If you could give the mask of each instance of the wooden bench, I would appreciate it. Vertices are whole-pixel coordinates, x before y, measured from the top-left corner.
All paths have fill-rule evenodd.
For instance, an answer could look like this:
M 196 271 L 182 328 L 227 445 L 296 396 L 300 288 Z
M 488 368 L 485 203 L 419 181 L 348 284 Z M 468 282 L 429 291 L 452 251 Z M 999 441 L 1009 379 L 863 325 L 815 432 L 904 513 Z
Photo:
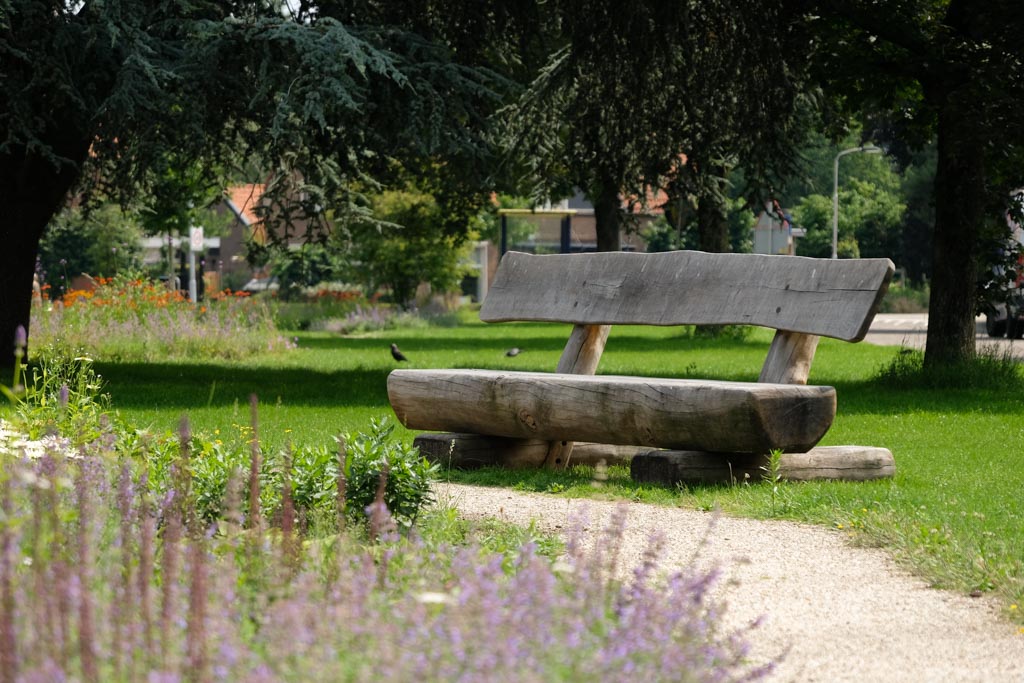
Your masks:
M 455 434 L 421 435 L 416 442 L 426 454 L 453 464 L 567 465 L 576 442 L 591 442 L 575 449 L 589 459 L 633 459 L 633 475 L 645 480 L 709 480 L 757 470 L 770 450 L 807 454 L 800 462 L 843 479 L 842 463 L 814 457 L 812 450 L 831 425 L 837 409 L 834 388 L 805 385 L 820 335 L 855 342 L 864 338 L 895 268 L 889 259 L 837 260 L 743 254 L 720 254 L 680 251 L 648 254 L 606 253 L 537 256 L 510 251 L 502 260 L 479 316 L 486 322 L 543 321 L 575 325 L 554 373 L 495 370 L 394 370 L 388 378 L 389 399 L 398 419 L 410 429 L 441 430 Z M 594 375 L 613 324 L 668 325 L 757 325 L 777 330 L 757 382 Z M 851 474 L 850 479 L 892 475 L 891 457 L 869 448 L 867 454 L 852 458 L 860 470 L 867 456 L 870 471 Z M 789 478 L 801 478 L 800 467 L 790 463 Z M 648 468 L 636 466 L 646 458 Z

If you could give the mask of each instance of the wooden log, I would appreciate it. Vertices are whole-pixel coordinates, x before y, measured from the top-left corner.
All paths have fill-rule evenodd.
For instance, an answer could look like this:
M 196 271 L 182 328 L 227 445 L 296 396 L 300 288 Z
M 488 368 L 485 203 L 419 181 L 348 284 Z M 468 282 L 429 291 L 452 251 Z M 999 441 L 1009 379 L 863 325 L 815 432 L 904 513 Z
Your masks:
M 797 384 L 803 385 L 807 383 L 812 362 L 820 336 L 779 330 L 773 339 L 758 381 L 768 383 Z
M 892 453 L 886 448 L 849 445 L 817 447 L 805 453 L 790 453 L 782 455 L 780 465 L 782 477 L 787 480 L 813 480 L 828 479 L 854 481 L 859 481 L 893 477 L 895 473 L 895 461 Z
M 674 486 L 681 483 L 742 483 L 746 481 L 760 481 L 764 473 L 761 467 L 767 465 L 767 457 L 760 454 L 732 454 L 685 450 L 647 450 L 634 456 L 630 463 L 631 477 L 635 482 Z
M 638 482 L 674 486 L 681 483 L 722 483 L 731 484 L 762 481 L 767 474 L 768 460 L 767 455 L 749 455 L 670 450 L 651 450 L 635 454 L 630 465 L 632 478 Z M 806 453 L 785 453 L 781 455 L 779 473 L 784 481 L 831 480 L 862 481 L 894 477 L 895 463 L 891 452 L 884 448 L 860 446 L 828 446 L 815 448 Z
M 479 316 L 486 322 L 519 321 L 543 321 L 582 324 L 716 325 L 733 324 L 753 325 L 855 341 L 863 340 L 895 269 L 890 259 L 828 259 L 750 254 L 717 254 L 689 251 L 641 254 L 606 253 L 541 256 L 510 252 L 503 257 Z
M 611 328 L 607 325 L 576 325 L 563 351 L 556 369 L 558 373 L 593 375 L 596 371 Z M 568 467 L 574 446 L 572 441 L 564 440 L 557 440 L 549 443 L 549 449 L 543 464 L 549 468 L 563 468 Z
M 593 376 L 527 372 L 468 370 L 394 370 L 388 377 L 389 399 L 398 419 L 410 429 L 465 432 L 510 437 L 636 445 L 720 452 L 767 452 L 775 448 L 792 451 L 807 451 L 819 441 L 833 421 L 836 408 L 835 390 L 830 387 L 609 376 Z
M 575 325 L 558 363 L 556 372 L 570 374 L 593 375 L 596 371 L 608 338 L 610 326 L 606 325 Z
M 543 466 L 549 447 L 548 442 L 536 439 L 512 439 L 473 434 L 451 433 L 423 433 L 414 438 L 414 444 L 428 460 L 440 463 L 444 468 L 471 469 L 487 466 L 497 466 L 512 469 L 535 468 Z M 608 466 L 617 465 L 627 465 L 636 453 L 651 450 L 646 447 L 581 442 L 575 444 L 573 452 L 573 464 L 594 466 L 603 463 Z
M 543 465 L 549 449 L 549 442 L 538 439 L 514 439 L 475 434 L 453 433 L 424 433 L 416 436 L 413 443 L 428 460 L 441 464 L 443 468 L 472 469 L 487 466 L 501 466 L 511 469 L 536 468 Z

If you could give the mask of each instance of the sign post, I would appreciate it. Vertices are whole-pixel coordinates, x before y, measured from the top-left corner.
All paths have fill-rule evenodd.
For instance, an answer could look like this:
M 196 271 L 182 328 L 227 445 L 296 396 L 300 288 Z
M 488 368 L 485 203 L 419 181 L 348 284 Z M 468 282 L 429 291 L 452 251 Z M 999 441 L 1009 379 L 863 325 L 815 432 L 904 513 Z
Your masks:
M 190 299 L 193 303 L 197 301 L 198 291 L 197 293 L 196 253 L 204 251 L 204 240 L 203 229 L 200 225 L 199 227 L 190 227 L 189 236 L 190 247 L 189 252 L 189 295 Z

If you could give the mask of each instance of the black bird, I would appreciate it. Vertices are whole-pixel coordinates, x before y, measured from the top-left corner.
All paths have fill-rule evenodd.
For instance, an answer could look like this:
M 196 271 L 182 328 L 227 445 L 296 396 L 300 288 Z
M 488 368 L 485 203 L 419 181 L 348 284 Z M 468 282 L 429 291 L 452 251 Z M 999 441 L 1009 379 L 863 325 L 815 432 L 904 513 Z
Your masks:
M 514 357 L 518 355 L 522 351 L 518 347 L 514 347 L 507 350 L 505 354 L 508 357 Z
M 408 361 L 407 357 L 400 351 L 396 343 L 391 343 L 390 347 L 392 357 L 397 361 Z

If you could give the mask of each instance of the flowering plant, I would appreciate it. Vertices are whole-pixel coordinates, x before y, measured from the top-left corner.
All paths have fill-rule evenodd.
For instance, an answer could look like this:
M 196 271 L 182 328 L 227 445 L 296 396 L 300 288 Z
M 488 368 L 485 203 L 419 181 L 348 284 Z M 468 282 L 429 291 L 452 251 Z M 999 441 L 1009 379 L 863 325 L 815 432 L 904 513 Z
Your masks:
M 160 283 L 133 275 L 120 275 L 114 278 L 97 280 L 95 289 L 69 291 L 62 300 L 33 309 L 31 336 L 39 346 L 68 347 L 74 339 L 75 350 L 87 352 L 99 358 L 117 360 L 150 360 L 181 357 L 237 358 L 260 352 L 285 350 L 293 347 L 292 343 L 278 332 L 268 307 L 244 293 L 225 291 L 209 295 L 206 301 L 195 304 L 187 300 L 179 291 L 169 289 Z

